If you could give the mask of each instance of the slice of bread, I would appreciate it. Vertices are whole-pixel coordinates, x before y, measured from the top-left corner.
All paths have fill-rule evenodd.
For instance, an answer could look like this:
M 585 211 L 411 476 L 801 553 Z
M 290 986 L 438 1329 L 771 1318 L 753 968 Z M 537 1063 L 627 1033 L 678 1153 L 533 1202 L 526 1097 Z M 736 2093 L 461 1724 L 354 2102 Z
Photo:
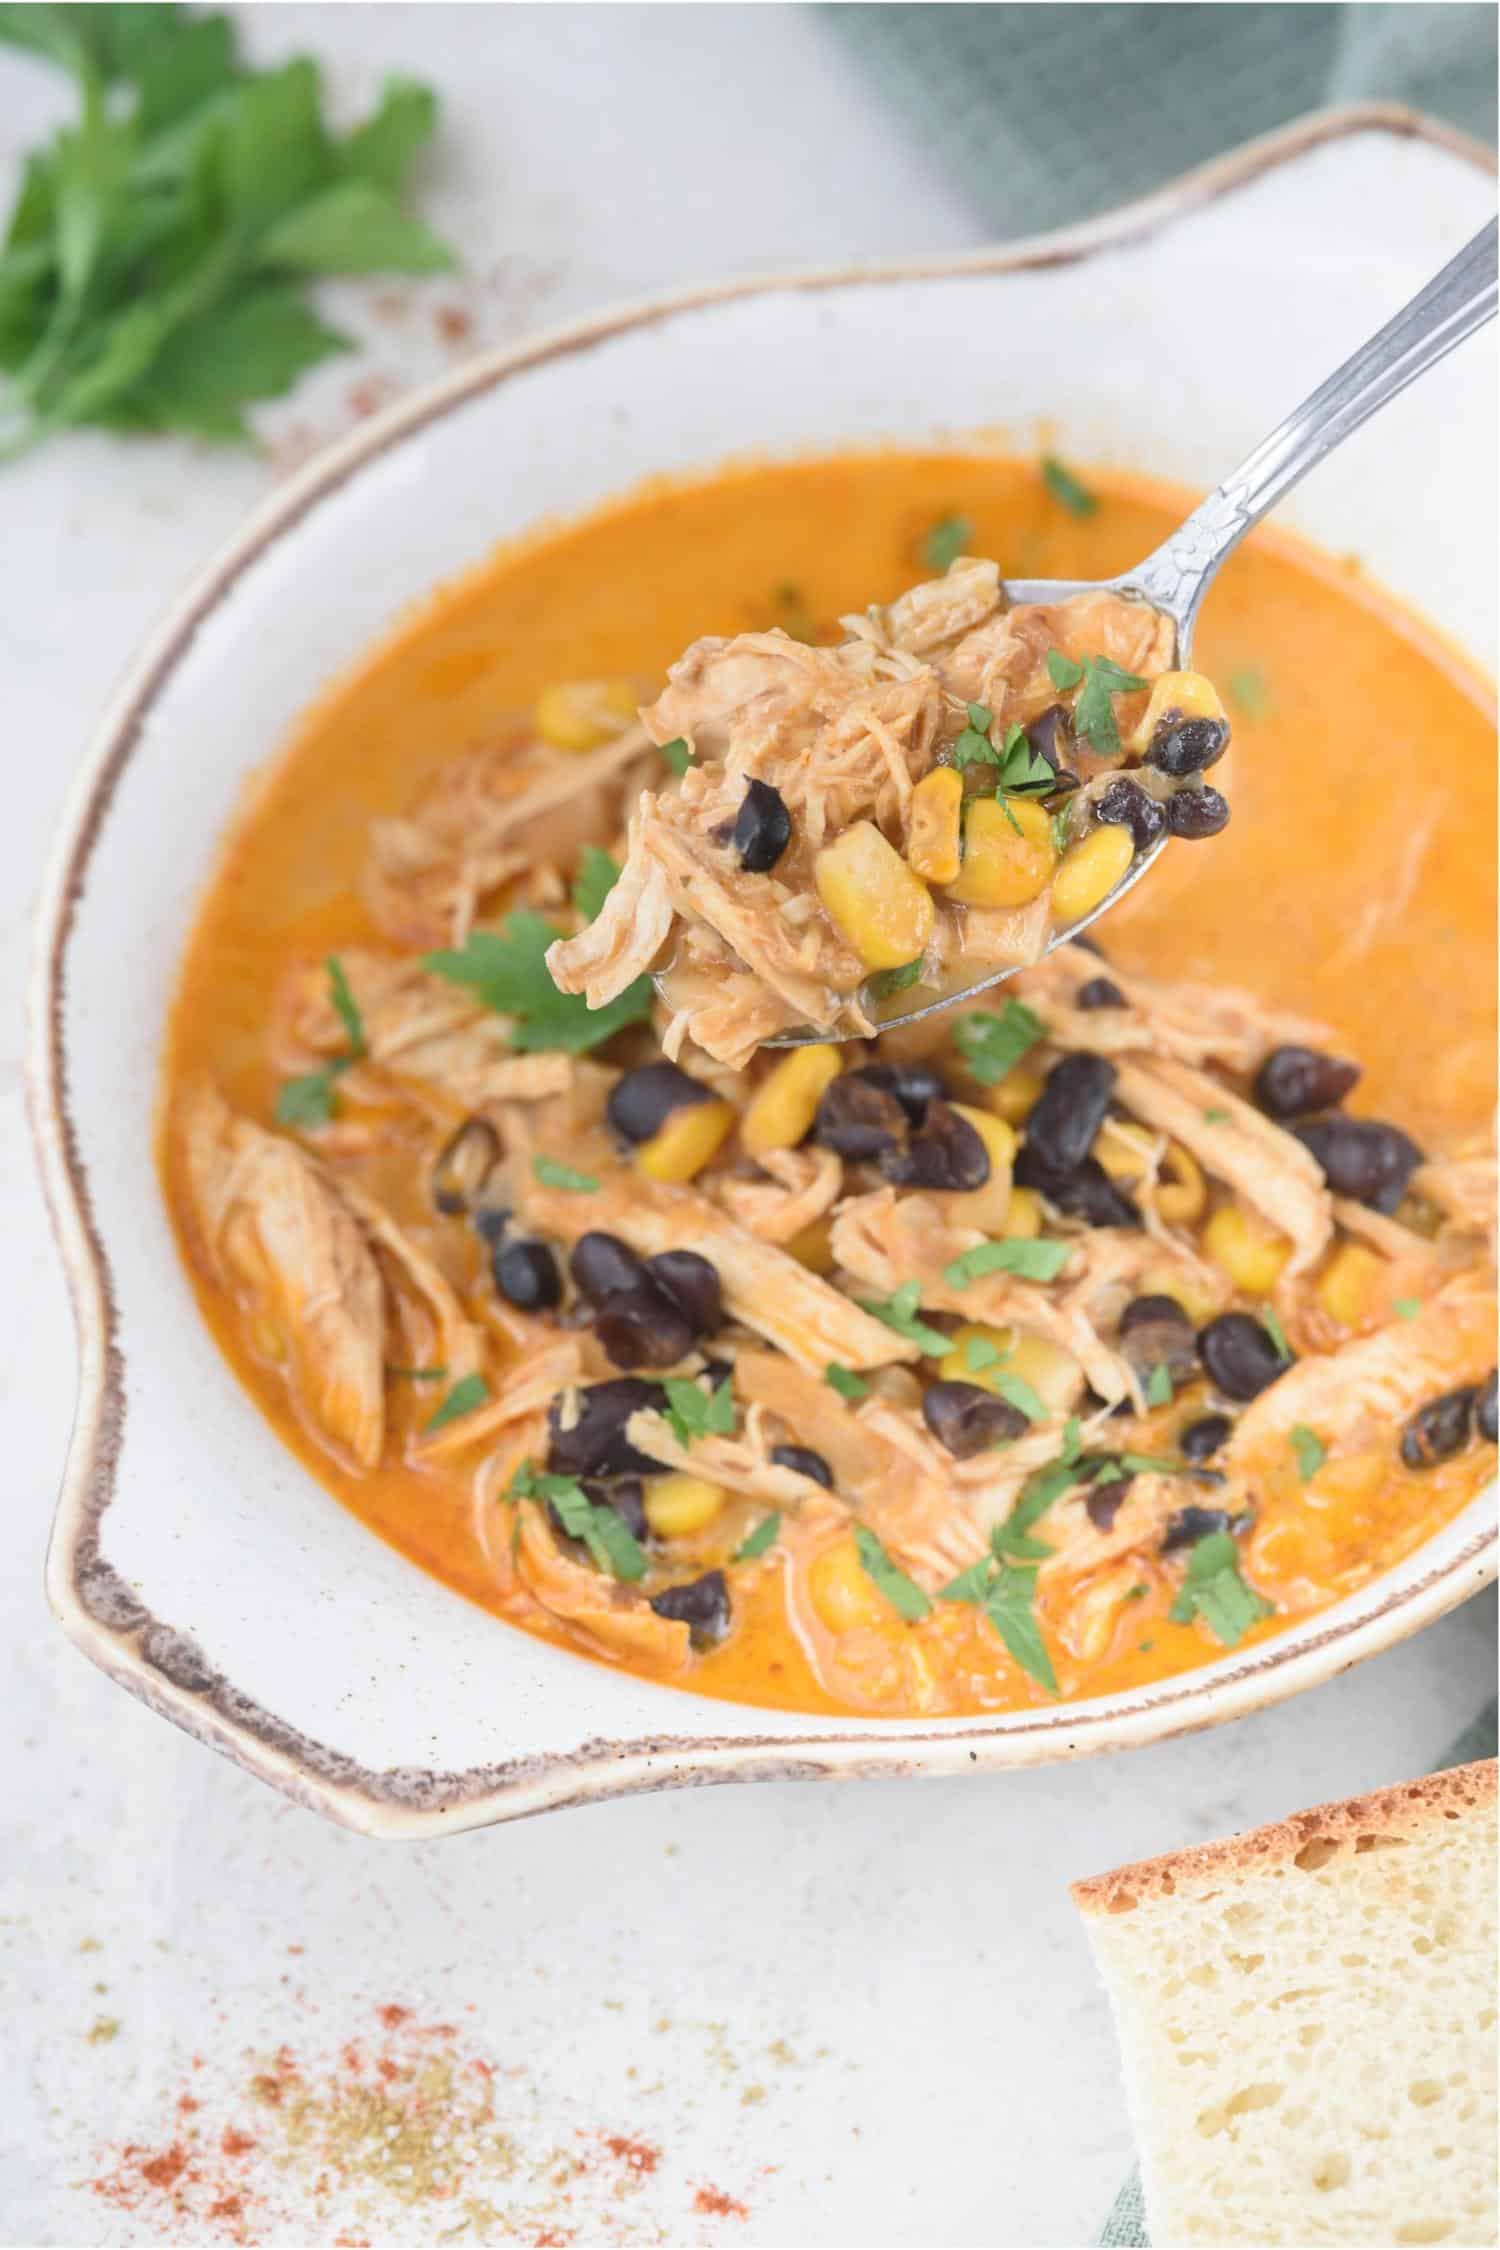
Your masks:
M 1497 2224 L 1496 2017 L 1496 1761 L 1486 1760 L 1103 1875 L 1073 1888 L 1112 2002 L 1140 2156 L 1150 2237 L 1155 2245 L 1494 2245 Z

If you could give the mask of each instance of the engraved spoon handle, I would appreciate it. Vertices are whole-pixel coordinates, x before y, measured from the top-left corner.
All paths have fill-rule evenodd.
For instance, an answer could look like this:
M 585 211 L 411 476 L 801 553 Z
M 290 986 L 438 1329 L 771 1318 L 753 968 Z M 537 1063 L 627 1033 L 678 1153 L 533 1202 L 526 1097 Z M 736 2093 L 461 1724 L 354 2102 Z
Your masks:
M 1121 582 L 1173 617 L 1178 627 L 1178 662 L 1187 662 L 1197 610 L 1216 572 L 1248 532 L 1282 496 L 1371 415 L 1497 313 L 1497 223 L 1493 219 L 1413 299 L 1276 427 L 1147 560 Z

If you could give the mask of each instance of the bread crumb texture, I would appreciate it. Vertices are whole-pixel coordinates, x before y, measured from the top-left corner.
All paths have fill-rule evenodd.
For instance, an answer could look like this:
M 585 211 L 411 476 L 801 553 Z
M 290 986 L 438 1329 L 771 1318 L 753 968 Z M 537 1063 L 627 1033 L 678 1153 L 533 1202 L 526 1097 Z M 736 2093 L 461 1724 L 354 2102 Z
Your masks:
M 1497 2234 L 1496 2000 L 1496 1767 L 1493 1759 L 1296 1816 L 1252 1833 L 1118 1870 L 1073 1887 L 1114 2009 L 1141 2162 L 1151 2240 L 1160 2245 L 1495 2245 Z

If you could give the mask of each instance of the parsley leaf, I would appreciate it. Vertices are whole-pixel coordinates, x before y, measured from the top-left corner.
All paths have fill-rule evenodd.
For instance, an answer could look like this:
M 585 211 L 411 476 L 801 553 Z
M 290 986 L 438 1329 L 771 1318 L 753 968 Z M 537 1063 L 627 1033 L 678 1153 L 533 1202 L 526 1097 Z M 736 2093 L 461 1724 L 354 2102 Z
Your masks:
M 966 1340 L 964 1348 L 964 1360 L 968 1372 L 977 1374 L 999 1362 L 1001 1355 L 996 1345 L 986 1337 L 972 1334 Z
M 1040 464 L 1042 478 L 1049 492 L 1076 518 L 1085 519 L 1097 512 L 1099 499 L 1071 473 L 1057 456 L 1049 453 L 1042 456 Z
M 929 1614 L 932 1606 L 928 1596 L 891 1557 L 875 1533 L 862 1523 L 855 1523 L 854 1535 L 860 1563 L 877 1588 L 907 1622 L 917 1622 Z
M 348 1065 L 348 1059 L 340 1058 L 304 1075 L 285 1081 L 278 1090 L 274 1110 L 275 1123 L 293 1129 L 319 1128 L 331 1122 L 336 1112 L 335 1080 Z
M 993 715 L 987 707 L 970 703 L 967 707 L 967 725 L 953 745 L 950 754 L 953 765 L 961 771 L 976 762 L 1001 766 L 1003 756 L 990 740 L 989 730 L 993 723 Z
M 596 1176 L 577 1170 L 545 1154 L 539 1154 L 533 1157 L 533 1173 L 542 1184 L 559 1190 L 584 1193 L 597 1192 L 600 1183 Z
M 538 1473 L 526 1459 L 515 1472 L 510 1488 L 512 1497 L 531 1498 L 550 1504 L 567 1535 L 585 1544 L 596 1567 L 624 1581 L 638 1581 L 646 1571 L 646 1554 L 617 1511 L 607 1503 L 593 1503 L 575 1477 Z
M 852 1371 L 837 1363 L 829 1363 L 824 1370 L 824 1379 L 840 1396 L 852 1403 L 869 1396 L 870 1385 Z
M 1183 1584 L 1168 1613 L 1174 1622 L 1188 1622 L 1200 1617 L 1224 1646 L 1234 1647 L 1253 1623 L 1272 1613 L 1273 1606 L 1242 1580 L 1234 1538 L 1226 1531 L 1216 1531 L 1198 1539 L 1191 1551 Z
M 775 1542 L 779 1533 L 782 1519 L 779 1510 L 764 1517 L 738 1546 L 731 1557 L 731 1561 L 744 1561 L 754 1559 L 765 1553 Z
M 1084 667 L 1087 677 L 1074 706 L 1074 719 L 1077 730 L 1101 756 L 1110 757 L 1119 753 L 1120 739 L 1112 702 L 1113 695 L 1143 689 L 1147 684 L 1144 679 L 1126 672 L 1105 656 L 1086 658 Z
M 1049 795 L 1057 786 L 1058 776 L 1052 765 L 1034 749 L 1023 729 L 1016 724 L 1007 729 L 1001 761 L 1000 782 L 1002 789 L 1012 795 Z
M 1269 692 L 1263 675 L 1253 668 L 1239 671 L 1229 676 L 1226 682 L 1227 692 L 1232 700 L 1252 722 L 1265 716 L 1269 703 Z
M 1204 1109 L 1203 1114 L 1204 1121 L 1213 1124 L 1218 1124 L 1231 1122 L 1232 1113 L 1228 1109 L 1216 1106 Z
M 694 761 L 685 738 L 676 737 L 658 746 L 659 754 L 674 775 L 680 777 L 686 773 Z
M 1262 1308 L 1261 1317 L 1262 1323 L 1282 1361 L 1290 1364 L 1293 1355 L 1280 1319 L 1274 1307 L 1268 1304 Z
M 986 1241 L 963 1253 L 944 1268 L 944 1280 L 955 1289 L 998 1271 L 1035 1281 L 1046 1282 L 1055 1279 L 1071 1257 L 1073 1245 L 1049 1238 L 1015 1238 Z
M 1046 1035 L 1046 1025 L 1025 1003 L 1010 999 L 999 1013 L 978 1010 L 960 1019 L 954 1030 L 954 1045 L 972 1076 L 982 1084 L 993 1087 Z
M 921 1321 L 917 1316 L 920 1299 L 920 1282 L 912 1280 L 903 1283 L 887 1299 L 859 1299 L 860 1307 L 928 1355 L 943 1356 L 951 1347 L 950 1337 Z
M 944 575 L 959 555 L 965 552 L 973 537 L 974 527 L 970 519 L 957 512 L 950 512 L 938 518 L 925 535 L 921 544 L 921 560 L 930 571 L 937 575 Z
M 1049 824 L 1054 852 L 1060 859 L 1068 849 L 1072 814 L 1072 806 L 1070 801 L 1050 815 Z
M 361 1014 L 348 983 L 345 972 L 337 956 L 329 955 L 326 962 L 331 998 L 348 1038 L 350 1060 L 359 1059 L 367 1053 L 366 1037 Z
M 989 1372 L 988 1386 L 1025 1416 L 1032 1424 L 1040 1424 L 1049 1420 L 1049 1410 L 1033 1386 L 1020 1377 L 1006 1373 L 1002 1367 Z
M 1392 1308 L 1399 1318 L 1409 1322 L 1418 1318 L 1422 1310 L 1421 1300 L 1411 1297 L 1403 1297 L 1392 1300 Z
M 1083 666 L 1068 657 L 1056 648 L 1048 650 L 1045 662 L 1052 684 L 1061 691 L 1066 691 L 1082 683 L 1085 675 Z
M 593 845 L 585 845 L 580 856 L 571 892 L 571 900 L 575 909 L 585 921 L 592 922 L 600 912 L 621 871 L 619 865 L 609 853 Z
M 1302 1424 L 1296 1424 L 1289 1431 L 1289 1440 L 1296 1458 L 1299 1474 L 1304 1483 L 1311 1481 L 1327 1459 L 1327 1450 L 1323 1442 L 1311 1428 Z
M 666 1418 L 679 1444 L 687 1448 L 695 1438 L 707 1435 L 729 1435 L 734 1431 L 735 1406 L 731 1384 L 726 1378 L 713 1392 L 706 1392 L 697 1381 L 687 1378 L 668 1378 L 664 1384 L 667 1401 Z
M 454 1384 L 423 1428 L 423 1435 L 429 1435 L 450 1423 L 473 1411 L 487 1401 L 489 1393 L 484 1377 L 477 1373 L 471 1373 Z
M 639 977 L 602 1009 L 591 1010 L 582 996 L 560 994 L 545 966 L 545 954 L 561 933 L 544 917 L 524 908 L 507 916 L 502 933 L 471 931 L 463 948 L 426 954 L 423 965 L 449 981 L 471 989 L 485 1006 L 515 1019 L 509 1038 L 518 1051 L 559 1050 L 579 1054 L 604 1042 L 624 1027 L 650 1018 L 653 991 L 648 977 Z
M 895 968 L 877 972 L 866 980 L 865 991 L 871 1001 L 879 1001 L 902 992 L 918 981 L 922 972 L 923 960 L 920 956 L 912 961 Z
M 1037 1568 L 1004 1564 L 983 1603 L 984 1613 L 1016 1663 L 1051 1695 L 1058 1695 L 1058 1685 L 1053 1665 L 1034 1610 Z
M 1171 1374 L 1165 1363 L 1159 1363 L 1152 1367 L 1145 1386 L 1145 1399 L 1150 1406 L 1158 1406 L 1170 1403 L 1174 1394 Z

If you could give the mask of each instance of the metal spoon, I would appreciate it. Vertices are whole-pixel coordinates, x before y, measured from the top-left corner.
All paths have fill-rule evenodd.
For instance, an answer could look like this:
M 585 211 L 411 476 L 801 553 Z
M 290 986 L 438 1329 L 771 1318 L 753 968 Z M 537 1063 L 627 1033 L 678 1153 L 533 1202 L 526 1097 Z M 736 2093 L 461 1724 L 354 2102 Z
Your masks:
M 1293 411 L 1142 564 L 1109 581 L 1009 580 L 1003 588 L 1009 603 L 1056 602 L 1098 589 L 1145 602 L 1176 625 L 1175 668 L 1187 668 L 1198 610 L 1217 571 L 1250 530 L 1308 472 L 1383 405 L 1497 313 L 1497 222 L 1492 220 L 1416 297 Z M 945 990 L 923 989 L 920 1004 L 912 1005 L 899 994 L 868 1011 L 882 1029 L 913 1023 L 991 989 L 1018 972 L 1011 965 L 963 984 L 961 968 Z M 1137 857 L 1126 875 L 1089 914 L 1051 937 L 1046 950 L 1073 940 L 1141 881 L 1169 840 L 1163 836 Z M 807 1027 L 766 1042 L 779 1048 L 852 1036 Z

